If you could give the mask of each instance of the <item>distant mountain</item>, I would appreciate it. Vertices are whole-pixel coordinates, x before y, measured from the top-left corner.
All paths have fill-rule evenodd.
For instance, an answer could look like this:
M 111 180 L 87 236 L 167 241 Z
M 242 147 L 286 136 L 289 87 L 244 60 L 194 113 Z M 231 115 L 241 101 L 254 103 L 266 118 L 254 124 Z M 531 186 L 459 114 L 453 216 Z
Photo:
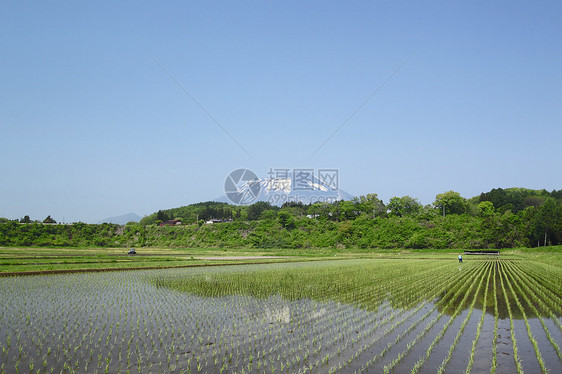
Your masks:
M 241 205 L 252 204 L 259 201 L 265 201 L 275 205 L 280 206 L 286 202 L 300 202 L 306 205 L 307 204 L 319 202 L 326 202 L 330 203 L 341 200 L 351 200 L 354 196 L 338 188 L 337 183 L 337 175 L 327 176 L 320 178 L 316 175 L 294 176 L 291 172 L 284 178 L 259 178 L 245 169 L 239 169 L 241 172 L 237 174 L 238 170 L 232 173 L 227 180 L 225 184 L 225 190 L 226 194 L 216 199 L 217 202 L 225 202 L 231 204 Z
M 129 222 L 134 221 L 134 222 L 138 222 L 140 221 L 142 217 L 134 213 L 130 213 L 122 215 L 108 218 L 107 218 L 98 222 L 99 223 L 111 223 L 115 224 L 124 225 Z

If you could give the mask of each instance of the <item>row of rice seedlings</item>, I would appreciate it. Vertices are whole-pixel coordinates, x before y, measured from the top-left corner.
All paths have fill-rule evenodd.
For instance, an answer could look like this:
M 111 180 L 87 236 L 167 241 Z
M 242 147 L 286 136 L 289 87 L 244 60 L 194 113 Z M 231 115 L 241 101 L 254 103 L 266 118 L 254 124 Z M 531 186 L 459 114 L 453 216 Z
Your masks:
M 366 353 L 370 342 L 383 329 L 388 332 L 381 341 L 400 324 L 407 322 L 421 309 L 404 310 L 391 308 L 391 303 L 384 301 L 388 295 L 393 296 L 392 305 L 424 304 L 423 293 L 430 295 L 452 287 L 456 279 L 449 271 L 440 279 L 424 280 L 431 274 L 429 266 L 396 267 L 397 262 L 381 262 L 381 268 L 357 261 L 343 267 L 343 272 L 318 263 L 314 276 L 334 277 L 336 284 L 351 269 L 353 282 L 343 283 L 341 287 L 319 288 L 314 290 L 319 300 L 335 297 L 338 302 L 337 292 L 348 292 L 356 281 L 355 305 L 369 305 L 373 313 L 366 313 L 338 303 L 292 302 L 268 294 L 276 288 L 262 290 L 262 300 L 239 293 L 237 297 L 197 298 L 169 289 L 160 289 L 146 282 L 147 277 L 180 277 L 193 273 L 189 271 L 150 271 L 67 277 L 41 278 L 36 284 L 28 281 L 1 283 L 0 291 L 4 297 L 6 283 L 13 285 L 7 304 L 0 306 L 0 350 L 7 360 L 0 360 L 11 371 L 21 352 L 17 370 L 29 369 L 30 365 L 35 369 L 77 372 L 96 370 L 102 372 L 131 371 L 136 368 L 140 371 L 191 372 L 276 371 L 297 372 L 321 370 L 328 362 L 350 363 Z M 264 311 L 269 310 L 273 316 L 286 308 L 290 311 L 288 318 L 279 323 L 271 320 Z M 420 270 L 419 274 L 404 276 L 404 268 Z M 45 355 L 45 366 L 28 358 L 41 356 Z M 194 276 L 209 274 L 213 277 L 215 270 L 197 271 Z M 341 356 L 333 354 L 337 345 L 342 345 Z M 312 267 L 300 265 L 305 272 Z M 225 274 L 227 270 L 220 269 L 217 273 Z M 382 285 L 384 279 L 394 279 Z M 412 327 L 398 339 L 403 339 Z M 445 262 L 431 262 L 433 266 Z M 292 295 L 301 298 L 302 293 Z
M 497 367 L 497 340 L 498 334 L 497 330 L 498 328 L 499 312 L 498 307 L 497 288 L 497 284 L 496 280 L 498 275 L 497 272 L 498 265 L 498 261 L 495 261 L 493 268 L 493 289 L 494 311 L 494 330 L 492 344 L 492 362 L 490 370 L 490 374 L 495 374 Z
M 560 286 L 562 283 L 558 284 L 557 292 L 547 295 L 545 295 L 543 284 L 535 281 L 535 279 L 529 276 L 526 270 L 527 270 L 528 266 L 521 266 L 521 264 L 512 264 L 512 266 L 518 270 L 516 274 L 518 278 L 520 286 L 525 290 L 527 295 L 532 299 L 533 304 L 537 304 L 541 311 L 537 310 L 539 314 L 550 317 L 557 326 L 562 329 L 559 318 L 562 313 L 551 306 L 560 304 L 562 301 L 562 289 Z M 548 273 L 549 277 L 552 274 Z M 554 283 L 555 281 L 550 282 Z
M 334 296 L 342 297 L 342 302 L 361 303 L 361 294 L 366 283 L 365 277 L 366 273 L 365 267 L 353 263 L 348 265 L 343 265 L 335 273 L 330 267 L 318 266 L 313 267 L 310 265 L 305 274 L 297 273 L 297 275 L 306 287 L 294 287 L 295 272 L 290 269 L 286 271 L 282 269 L 272 267 L 271 271 L 258 271 L 251 274 L 244 272 L 237 272 L 207 277 L 199 277 L 189 282 L 182 280 L 162 280 L 163 284 L 168 283 L 169 287 L 181 289 L 206 296 L 222 296 L 230 294 L 246 294 L 257 297 L 266 297 L 274 293 L 279 293 L 285 298 L 291 300 L 299 299 L 303 297 L 335 299 Z M 317 280 L 326 279 L 326 269 L 332 281 L 328 284 Z M 295 267 L 297 271 L 303 267 Z M 286 278 L 291 279 L 288 283 Z
M 544 281 L 545 286 L 557 295 L 561 291 L 558 285 L 562 284 L 562 275 L 558 266 L 549 263 L 537 262 L 529 263 L 531 262 L 520 262 L 518 266 L 521 267 L 527 268 L 526 272 L 530 275 L 535 277 Z
M 312 335 L 315 335 L 314 340 L 318 342 L 322 342 L 323 339 L 322 338 L 324 333 L 316 332 L 316 333 Z M 354 320 L 354 325 L 361 329 L 365 321 L 360 319 L 361 320 Z M 275 347 L 280 350 L 284 349 L 283 344 L 280 344 Z
M 535 353 L 536 357 L 541 368 L 541 372 L 546 373 L 547 371 L 539 349 L 538 344 L 531 331 L 531 328 L 528 321 L 527 316 L 524 309 L 511 284 L 509 277 L 506 277 L 506 283 L 511 292 L 513 298 L 523 317 L 525 324 L 528 336 L 533 346 Z M 516 272 L 507 264 L 505 265 L 506 273 L 510 274 L 510 278 L 515 277 L 512 273 Z
M 364 337 L 371 333 L 369 332 L 365 332 L 367 333 L 361 333 L 354 338 L 351 339 L 351 340 L 347 340 L 348 344 L 351 341 L 351 345 L 353 348 L 353 346 L 357 341 L 363 337 Z M 331 357 L 331 355 L 327 354 L 323 356 L 323 362 L 329 360 Z M 342 352 L 343 351 L 342 347 L 338 347 L 338 352 Z M 317 367 L 319 363 L 319 361 L 317 361 Z M 355 330 L 357 331 L 358 329 L 356 328 Z M 327 347 L 325 348 L 330 348 L 328 347 Z
M 326 323 L 322 323 L 324 329 L 314 332 L 309 332 L 305 330 L 307 338 L 304 342 L 303 349 L 305 349 L 308 354 L 307 359 L 310 361 L 314 360 L 314 357 L 321 354 L 322 350 L 331 348 L 330 340 L 334 343 L 339 340 L 349 341 L 353 341 L 354 338 L 349 333 L 352 328 L 360 329 L 369 323 L 375 322 L 377 318 L 377 315 L 365 314 L 355 314 L 355 318 L 346 318 L 341 329 L 334 329 L 338 324 L 334 319 L 330 312 L 327 311 L 323 313 L 322 318 L 328 322 Z M 285 341 L 275 347 L 274 354 L 278 351 L 282 353 L 285 349 Z M 299 338 L 296 334 L 292 334 L 295 340 Z M 335 336 L 339 332 L 337 339 L 329 339 Z M 300 340 L 299 343 L 299 351 L 300 347 Z
M 562 282 L 559 277 L 557 281 L 555 279 L 557 272 L 553 271 L 537 271 L 542 267 L 546 269 L 544 264 L 532 263 L 534 264 L 522 264 L 521 266 L 524 270 L 527 279 L 536 286 L 537 296 L 544 300 L 553 310 L 558 315 L 562 314 L 562 300 L 560 297 L 560 288 L 559 286 Z
M 280 340 L 279 337 L 286 334 L 286 329 L 280 329 L 278 333 L 275 336 L 275 340 L 263 340 L 261 333 L 258 338 L 255 334 L 253 341 L 251 335 L 249 341 L 243 340 L 239 341 L 239 345 L 242 350 L 246 346 L 252 346 L 255 348 L 261 346 L 265 346 L 269 344 L 274 344 L 274 347 L 269 350 L 268 354 L 273 355 L 275 354 L 274 350 L 279 349 L 279 347 L 283 346 L 282 350 L 295 350 L 290 347 L 298 341 L 300 346 L 300 342 L 298 339 L 299 331 L 306 331 L 308 335 L 308 330 L 299 328 L 298 325 L 292 325 L 290 335 L 287 336 L 296 337 L 293 339 L 284 339 Z M 323 329 L 322 324 L 318 323 L 317 316 L 315 316 L 313 321 L 312 319 L 310 323 L 302 326 L 310 326 L 312 329 L 309 334 L 322 334 L 321 329 Z M 331 309 L 325 312 L 331 316 L 337 318 L 336 316 L 342 312 L 338 311 L 339 306 L 336 306 L 336 309 Z M 291 322 L 287 321 L 286 322 L 291 323 L 295 320 L 301 320 L 300 316 L 293 315 L 291 318 Z M 275 310 L 275 307 L 269 306 L 267 309 Z M 318 313 L 314 312 L 312 313 L 308 313 L 309 316 Z M 343 307 L 339 309 L 343 311 Z M 305 348 L 301 345 L 300 348 Z M 302 315 L 306 316 L 306 314 Z M 309 317 L 302 317 L 307 318 Z
M 559 358 L 562 359 L 560 348 L 556 342 L 551 335 L 549 330 L 544 321 L 544 320 L 532 301 L 529 298 L 526 293 L 528 293 L 531 297 L 535 295 L 528 286 L 526 281 L 520 276 L 521 271 L 516 267 L 515 271 L 512 271 L 512 276 L 519 282 L 514 282 L 515 286 L 527 304 L 528 307 L 532 310 L 535 315 L 539 320 L 548 339 L 551 344 L 556 352 Z M 552 311 L 547 308 L 543 303 L 541 307 L 548 311 L 549 314 L 552 315 Z M 543 302 L 539 300 L 535 300 L 539 305 Z
M 405 322 L 409 322 L 411 318 L 417 314 L 426 304 L 425 300 L 417 307 L 404 314 L 392 324 L 390 326 L 384 321 L 387 326 L 383 332 L 374 339 L 366 342 L 363 346 L 360 347 L 355 358 L 362 354 L 378 343 L 383 341 L 386 337 L 392 333 Z M 423 315 L 417 322 L 411 325 L 403 332 L 397 336 L 393 343 L 388 343 L 383 350 L 369 360 L 367 364 L 358 372 L 362 372 L 379 360 L 387 353 L 390 348 L 404 337 L 422 321 L 426 318 Z M 344 364 L 344 367 L 351 364 L 353 360 L 350 360 Z
M 367 362 L 360 371 L 361 372 L 368 370 L 370 366 L 374 364 L 386 355 L 386 354 L 392 347 L 406 336 L 416 327 L 430 315 L 440 306 L 445 310 L 452 306 L 457 296 L 467 288 L 468 288 L 468 292 L 473 286 L 472 280 L 476 278 L 481 270 L 479 267 L 472 270 L 474 271 L 465 273 L 461 278 L 450 278 L 450 283 L 447 284 L 439 290 L 438 294 L 448 290 L 447 295 L 434 304 L 433 308 L 428 311 L 415 322 L 408 327 L 407 329 L 397 336 L 393 342 L 389 342 L 382 351 Z M 392 364 L 386 370 L 392 369 L 402 358 L 402 355 L 393 360 L 394 364 Z M 443 315 L 442 311 L 439 315 Z
M 376 329 L 372 328 L 366 331 L 362 331 L 363 327 L 360 323 L 360 325 L 355 325 L 354 331 L 361 331 L 358 335 L 349 339 L 344 340 L 345 344 L 343 346 L 339 345 L 337 350 L 338 354 L 341 352 L 346 350 L 348 344 L 353 347 L 355 343 L 359 340 L 372 333 Z M 333 354 L 322 354 L 322 360 L 317 360 L 316 365 L 312 368 L 319 366 L 320 364 L 324 364 L 335 356 L 336 352 L 331 353 Z M 331 345 L 332 345 L 330 341 L 329 341 L 322 345 L 322 349 L 330 350 Z M 332 342 L 338 341 L 335 338 Z M 321 353 L 319 352 L 312 352 L 315 353 Z
M 529 265 L 524 265 L 522 273 L 526 282 L 522 283 L 528 288 L 532 289 L 531 296 L 535 302 L 541 306 L 541 309 L 545 310 L 553 321 L 558 327 L 561 333 L 562 331 L 562 325 L 556 314 L 561 315 L 561 311 L 556 307 L 561 304 L 562 300 L 559 293 L 558 294 L 550 292 L 544 288 L 544 284 L 539 282 L 529 274 Z M 561 292 L 559 288 L 557 292 Z M 549 277 L 552 274 L 548 273 Z
M 426 351 L 426 354 L 419 359 L 414 365 L 411 371 L 413 373 L 417 373 L 421 368 L 425 362 L 430 356 L 434 348 L 444 335 L 450 325 L 454 320 L 460 312 L 462 312 L 464 305 L 470 294 L 476 282 L 472 281 L 470 287 L 464 294 L 463 298 L 455 310 L 450 318 L 441 329 L 437 336 L 433 340 Z M 484 275 L 487 270 L 487 266 L 481 266 L 473 279 L 477 280 L 480 279 L 476 292 L 475 292 L 473 301 L 471 307 L 471 309 L 476 299 L 480 289 Z M 449 358 L 452 350 L 456 343 L 456 339 L 449 352 Z M 464 327 L 465 326 L 461 326 L 461 332 Z M 452 300 L 456 299 L 453 296 Z M 442 315 L 440 313 L 439 319 Z M 470 312 L 468 316 L 470 318 Z
M 282 330 L 275 330 L 266 328 L 260 329 L 259 326 L 254 329 L 248 330 L 245 335 L 239 336 L 238 331 L 244 330 L 252 321 L 257 322 L 258 320 L 253 318 L 261 318 L 256 315 L 255 317 L 251 317 L 247 316 L 248 321 L 241 321 L 239 326 L 234 325 L 234 334 L 230 334 L 230 341 L 226 349 L 230 351 L 229 362 L 234 361 L 238 362 L 239 356 L 245 356 L 249 354 L 253 351 L 255 355 L 259 353 L 257 348 L 263 341 L 265 335 L 270 336 L 272 332 L 277 331 L 275 339 L 276 344 L 278 337 Z M 205 350 L 201 351 L 202 357 L 210 358 L 212 351 L 213 357 L 213 361 L 216 361 L 216 349 L 220 350 L 225 345 L 219 341 L 217 344 L 216 340 L 211 342 L 214 348 L 210 346 Z M 272 305 L 270 302 L 268 308 L 274 309 L 283 307 L 275 299 L 274 301 L 278 306 Z M 234 302 L 238 302 L 241 300 L 250 300 L 249 298 L 237 297 L 231 301 Z M 203 347 L 206 343 L 200 340 L 199 345 Z M 231 355 L 236 351 L 236 355 Z M 258 309 L 253 306 L 252 309 Z M 198 344 L 196 342 L 192 344 Z M 254 315 L 254 313 L 249 314 Z
M 456 292 L 456 288 L 460 286 L 459 292 L 462 292 L 463 287 L 468 287 L 469 282 L 466 282 L 467 278 L 463 278 L 459 279 L 455 278 L 450 278 L 451 283 L 448 284 L 438 292 L 441 293 L 446 290 L 450 291 L 447 295 L 449 298 L 446 304 L 447 297 L 442 299 L 434 305 L 434 307 L 418 320 L 418 323 L 415 323 L 409 326 L 409 328 L 397 337 L 394 342 L 390 343 L 377 355 L 367 362 L 365 366 L 360 371 L 365 371 L 372 365 L 383 357 L 390 349 L 394 345 L 401 340 L 422 321 L 434 311 L 438 306 L 443 306 L 443 310 L 445 310 L 451 306 L 455 299 Z M 471 273 L 467 273 L 464 275 L 468 276 Z M 450 286 L 455 283 L 456 281 L 456 286 Z M 398 361 L 395 358 L 395 365 Z M 429 328 L 424 331 L 428 332 Z M 413 347 L 411 344 L 409 348 Z
M 110 340 L 112 337 L 111 331 L 112 327 L 110 325 L 109 329 L 109 333 L 106 332 L 106 336 L 105 341 L 107 343 L 111 343 Z M 158 314 L 155 315 L 151 317 L 156 320 L 156 323 L 160 323 L 162 320 L 159 316 Z M 116 343 L 119 338 L 119 336 L 115 336 L 114 340 L 113 338 L 113 343 Z M 111 319 L 113 318 L 110 314 L 108 316 L 101 318 Z M 103 328 L 104 332 L 108 323 L 104 323 Z M 74 334 L 75 336 L 75 332 L 73 331 L 74 332 L 69 332 L 64 335 Z M 162 334 L 158 334 L 161 342 L 161 338 L 160 335 Z M 117 325 L 117 330 L 119 330 L 119 325 Z M 145 331 L 146 329 L 146 322 L 145 324 Z M 137 327 L 137 334 L 138 332 L 138 325 Z M 168 330 L 167 326 L 166 328 L 166 332 Z M 166 318 L 170 318 L 167 315 Z M 117 331 L 117 334 L 119 334 L 119 331 Z M 112 306 L 111 304 L 108 306 Z M 105 307 L 104 305 L 104 309 L 105 311 Z
M 450 325 L 461 310 L 460 309 L 465 302 L 467 297 L 468 297 L 468 293 L 465 293 L 463 300 L 459 305 L 449 320 L 445 324 L 437 335 L 433 340 L 426 351 L 426 354 L 419 359 L 414 365 L 411 372 L 416 374 L 421 368 L 425 362 L 430 356 L 433 350 L 437 344 L 442 338 Z
M 88 324 L 75 323 L 79 321 L 74 320 L 74 328 L 71 328 L 73 323 L 69 323 L 70 317 L 62 322 L 62 331 L 58 337 L 61 341 L 55 353 L 55 356 L 62 348 L 67 358 L 70 348 L 74 345 L 72 352 L 74 352 L 73 356 L 75 356 L 77 350 L 82 350 L 87 349 L 89 343 L 85 339 L 86 334 L 83 335 L 77 331 L 77 326 L 87 326 Z M 114 344 L 118 337 L 116 335 L 113 342 L 109 342 L 109 336 L 111 336 L 111 329 L 115 327 L 110 327 L 110 332 L 108 338 L 105 343 Z M 45 329 L 47 324 L 43 323 L 41 327 Z M 76 313 L 76 315 L 83 315 L 83 313 Z M 52 351 L 50 345 L 48 351 Z M 103 328 L 105 328 L 107 321 L 106 321 Z M 77 338 L 78 336 L 82 336 L 81 339 Z M 80 310 L 75 307 L 75 311 Z M 119 326 L 119 321 L 116 325 Z M 107 318 L 112 318 L 108 316 Z
M 384 338 L 400 325 L 408 320 L 426 305 L 427 300 L 423 300 L 421 303 L 404 315 L 388 328 L 374 340 L 369 340 L 360 347 L 358 351 L 355 351 L 357 356 L 363 353 L 370 347 L 377 343 Z M 438 288 L 444 280 L 449 280 L 453 281 L 455 280 L 445 273 L 438 273 L 441 275 L 433 280 L 435 280 L 434 285 L 435 285 L 433 294 L 425 295 L 430 298 L 434 298 L 443 291 L 443 288 Z M 371 331 L 367 331 L 363 336 L 368 337 L 377 330 L 375 326 Z M 332 372 L 342 368 L 341 362 L 339 365 L 335 365 L 329 370 Z M 427 279 L 420 279 L 419 282 L 427 283 Z M 414 328 L 417 324 L 410 327 L 409 331 Z M 346 364 L 351 364 L 352 360 L 343 365 L 344 368 Z M 385 320 L 382 325 L 383 325 L 390 321 Z M 429 315 L 436 307 L 426 314 Z M 402 337 L 406 335 L 406 332 L 399 336 Z M 391 348 L 387 346 L 388 349 Z M 424 319 L 420 319 L 420 321 Z
M 518 355 L 517 341 L 516 339 L 514 325 L 513 320 L 513 316 L 507 292 L 506 291 L 503 278 L 507 276 L 500 262 L 499 271 L 499 275 L 500 283 L 504 297 L 510 321 L 510 329 L 512 344 L 514 361 L 517 369 L 517 373 L 519 374 L 523 373 L 523 369 L 520 361 Z
M 492 262 L 487 276 L 483 300 L 482 310 L 481 317 L 477 326 L 476 334 L 474 339 L 473 339 L 470 356 L 465 372 L 465 374 L 469 374 L 472 368 L 476 351 L 476 345 L 480 337 L 481 329 L 483 325 L 487 307 L 487 302 L 488 292 L 491 274 L 493 273 L 494 263 Z
M 328 355 L 327 356 L 326 354 L 325 359 L 328 359 Z M 352 340 L 352 344 L 353 346 L 353 342 Z M 339 350 L 338 349 L 338 351 L 339 351 Z
M 441 339 L 447 330 L 450 325 L 461 311 L 461 308 L 465 301 L 468 296 L 468 292 L 462 301 L 451 317 L 442 328 L 438 335 L 434 339 L 431 343 L 426 351 L 426 354 L 419 359 L 415 364 L 410 373 L 417 373 L 421 368 L 425 362 L 430 356 L 433 350 L 436 345 Z M 485 313 L 485 307 L 484 307 L 479 325 L 478 324 L 476 338 L 474 339 L 471 354 L 471 360 L 468 367 L 466 371 L 470 373 L 470 369 L 474 356 L 475 346 L 479 336 L 481 327 L 484 319 Z M 490 276 L 492 272 L 490 268 L 487 271 L 488 274 L 487 277 L 484 300 L 486 300 L 489 283 Z M 479 287 L 475 294 L 475 299 L 478 294 L 480 286 Z M 474 305 L 474 299 L 473 302 Z

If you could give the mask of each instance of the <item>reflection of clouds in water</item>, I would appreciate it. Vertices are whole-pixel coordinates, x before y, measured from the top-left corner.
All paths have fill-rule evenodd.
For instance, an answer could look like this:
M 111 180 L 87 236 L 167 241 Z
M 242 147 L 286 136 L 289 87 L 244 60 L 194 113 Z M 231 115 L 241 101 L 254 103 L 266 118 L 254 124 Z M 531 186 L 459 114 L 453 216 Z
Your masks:
M 291 319 L 291 314 L 290 310 L 288 306 L 284 306 L 280 308 L 272 308 L 265 306 L 265 312 L 266 320 L 270 323 L 276 322 L 289 323 Z
M 278 294 L 260 298 L 240 294 L 216 297 L 203 297 L 161 286 L 167 282 L 156 282 L 150 277 L 202 276 L 197 279 L 213 290 L 218 279 L 216 275 L 227 270 L 217 269 L 211 275 L 195 268 L 184 271 L 177 270 L 79 274 L 21 278 L 0 278 L 1 301 L 0 306 L 0 341 L 4 346 L 8 335 L 13 337 L 21 333 L 21 342 L 26 345 L 23 362 L 30 357 L 42 357 L 40 347 L 31 340 L 40 340 L 44 346 L 62 347 L 66 341 L 78 341 L 89 334 L 88 327 L 96 326 L 94 340 L 101 338 L 101 343 L 113 338 L 114 334 L 128 338 L 133 337 L 139 349 L 131 352 L 131 361 L 138 361 L 143 366 L 157 365 L 164 360 L 160 354 L 163 347 L 180 348 L 179 365 L 196 371 L 197 357 L 213 366 L 215 354 L 227 361 L 231 373 L 248 367 L 248 358 L 251 352 L 256 357 L 257 350 L 271 352 L 269 356 L 295 358 L 302 352 L 293 347 L 302 347 L 310 352 L 322 347 L 313 358 L 315 363 L 330 353 L 330 365 L 335 366 L 353 357 L 360 345 L 373 348 L 377 338 L 381 338 L 380 347 L 385 347 L 389 339 L 384 332 L 398 326 L 396 332 L 401 332 L 428 312 L 432 313 L 424 323 L 440 312 L 451 316 L 459 305 L 456 299 L 446 308 L 449 298 L 461 299 L 467 288 L 443 290 L 436 299 L 412 306 L 405 304 L 403 293 L 391 292 L 376 295 L 386 298 L 370 311 L 357 306 L 334 301 L 321 301 L 308 299 L 286 300 Z M 127 340 L 108 345 L 102 344 L 94 348 L 93 355 L 113 356 L 109 369 L 111 372 L 126 371 L 126 362 L 116 359 L 127 354 Z M 489 291 L 487 300 L 483 294 L 476 299 L 475 312 L 485 304 L 487 313 L 494 313 L 494 299 Z M 515 330 L 524 336 L 526 332 L 520 310 L 512 306 Z M 63 370 L 64 350 L 60 349 L 53 352 L 50 359 L 57 372 Z M 497 290 L 497 306 L 499 317 L 505 319 L 506 307 L 502 287 Z M 548 344 L 537 320 L 528 319 L 541 344 Z M 76 362 L 87 363 L 92 352 L 80 349 L 74 352 Z M 556 319 L 545 318 L 544 322 L 548 329 L 560 336 Z M 14 344 L 5 357 L 13 368 L 18 353 Z M 557 362 L 557 356 L 546 353 L 542 357 L 549 362 Z M 362 364 L 374 356 L 364 355 L 355 361 Z M 210 367 L 208 372 L 220 372 L 219 365 Z M 545 288 L 545 295 L 553 299 L 552 292 Z M 464 278 L 450 268 L 453 277 Z M 459 272 L 466 266 L 470 275 L 470 265 L 459 266 Z M 275 362 L 274 369 L 281 369 L 281 363 Z M 26 323 L 25 315 L 30 317 L 30 325 Z M 536 309 L 541 313 L 542 306 L 536 305 Z M 404 318 L 404 326 L 397 324 Z M 227 360 L 232 352 L 232 361 Z M 180 369 L 168 371 L 178 373 Z

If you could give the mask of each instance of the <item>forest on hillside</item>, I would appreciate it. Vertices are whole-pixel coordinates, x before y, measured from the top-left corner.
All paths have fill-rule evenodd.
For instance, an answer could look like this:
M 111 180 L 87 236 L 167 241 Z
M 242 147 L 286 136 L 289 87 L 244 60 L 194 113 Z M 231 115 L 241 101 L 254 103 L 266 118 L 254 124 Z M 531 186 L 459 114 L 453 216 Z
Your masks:
M 142 219 L 140 223 L 130 223 L 124 226 L 109 224 L 94 225 L 79 223 L 64 225 L 33 223 L 24 224 L 6 220 L 0 221 L 0 246 L 90 246 L 113 247 L 140 246 L 236 248 L 355 248 L 359 249 L 380 248 L 498 248 L 529 247 L 562 244 L 562 191 L 533 190 L 518 188 L 503 189 L 499 188 L 466 200 L 454 190 L 438 194 L 433 204 L 424 206 L 415 198 L 409 196 L 393 197 L 386 204 L 374 193 L 351 200 L 307 205 L 300 203 L 287 203 L 280 207 L 262 201 L 245 207 L 216 202 L 205 202 L 156 212 Z M 178 220 L 182 224 L 171 226 L 158 225 L 169 220 Z M 225 222 L 206 224 L 212 217 Z

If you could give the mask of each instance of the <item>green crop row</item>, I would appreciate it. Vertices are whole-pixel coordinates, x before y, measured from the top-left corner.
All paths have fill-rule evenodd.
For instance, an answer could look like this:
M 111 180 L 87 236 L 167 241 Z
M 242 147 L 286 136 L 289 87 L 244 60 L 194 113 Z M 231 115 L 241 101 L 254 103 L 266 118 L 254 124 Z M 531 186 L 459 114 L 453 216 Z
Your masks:
M 558 267 L 531 261 L 469 259 L 463 265 L 449 260 L 354 259 L 350 260 L 229 266 L 208 268 L 168 269 L 0 278 L 0 373 L 27 372 L 41 373 L 102 372 L 236 373 L 381 372 L 436 372 L 460 367 L 467 373 L 481 367 L 479 359 L 488 357 L 491 362 L 490 371 L 495 372 L 499 361 L 507 371 L 554 371 L 559 364 L 562 333 L 560 326 L 561 285 L 557 283 L 562 271 Z M 506 360 L 497 339 L 500 316 L 509 317 L 509 335 L 514 359 Z M 488 311 L 494 311 L 494 330 L 482 327 Z M 468 321 L 475 321 L 475 328 L 470 330 Z

